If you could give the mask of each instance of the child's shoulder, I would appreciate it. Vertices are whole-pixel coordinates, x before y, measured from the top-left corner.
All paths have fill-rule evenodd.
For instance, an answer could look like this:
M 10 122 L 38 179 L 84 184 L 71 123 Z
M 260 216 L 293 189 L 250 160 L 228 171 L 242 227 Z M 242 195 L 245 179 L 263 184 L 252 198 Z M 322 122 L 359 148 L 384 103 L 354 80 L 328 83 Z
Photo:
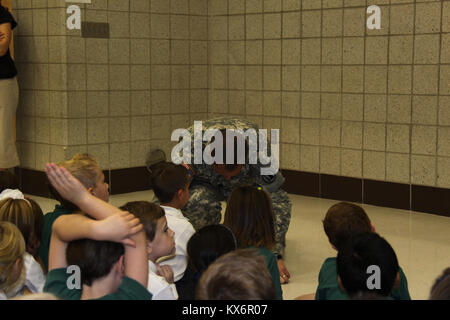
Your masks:
M 49 212 L 44 215 L 44 218 L 58 217 L 63 214 L 67 214 L 72 213 L 72 210 L 67 209 L 61 205 L 56 205 L 53 211 Z
M 152 293 L 150 292 L 143 286 L 137 281 L 131 278 L 124 276 L 122 282 L 118 289 L 115 293 L 112 293 L 97 300 L 152 300 Z
M 337 258 L 335 257 L 329 257 L 324 261 L 323 265 L 329 266 L 336 265 L 337 261 Z
M 251 248 L 255 248 L 258 252 L 261 255 L 265 257 L 267 262 L 270 263 L 272 262 L 275 263 L 277 262 L 277 259 L 274 253 L 270 250 L 265 247 L 259 247 L 257 248 L 253 247 L 249 247 Z
M 164 210 L 166 214 L 166 218 L 170 228 L 172 229 L 175 228 L 180 227 L 184 229 L 188 228 L 195 232 L 195 231 L 191 223 L 183 214 L 181 210 L 175 208 L 169 207 L 161 206 Z
M 67 268 L 56 268 L 58 269 L 53 269 L 49 271 L 46 277 L 46 281 L 43 290 L 45 292 L 51 293 L 61 299 L 68 300 L 80 300 L 81 296 L 81 288 L 77 288 L 75 287 L 71 289 L 68 288 L 69 279 L 72 275 Z
M 327 273 L 331 272 L 332 273 L 336 273 L 337 271 L 337 261 L 336 257 L 330 257 L 326 259 L 325 260 L 322 265 L 320 271 L 320 273 Z
M 44 216 L 44 224 L 48 223 L 53 224 L 53 223 L 56 219 L 62 215 L 69 214 L 73 213 L 73 211 L 67 209 L 60 205 L 56 205 L 54 210 L 51 212 L 46 213 Z

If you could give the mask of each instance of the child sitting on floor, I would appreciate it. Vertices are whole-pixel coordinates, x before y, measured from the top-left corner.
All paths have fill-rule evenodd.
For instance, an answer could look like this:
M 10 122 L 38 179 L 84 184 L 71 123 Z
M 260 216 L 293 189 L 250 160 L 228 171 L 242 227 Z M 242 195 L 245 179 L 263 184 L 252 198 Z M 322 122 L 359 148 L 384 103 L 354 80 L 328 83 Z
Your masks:
M 450 268 L 446 268 L 443 272 L 435 281 L 431 289 L 430 296 L 429 300 L 450 300 Z
M 206 226 L 197 231 L 190 239 L 187 244 L 188 266 L 182 279 L 178 282 L 177 287 L 180 300 L 195 300 L 195 289 L 201 276 L 206 270 L 217 258 L 229 252 L 237 249 L 237 241 L 232 231 L 224 225 L 214 225 Z
M 183 276 L 187 266 L 187 261 L 186 246 L 188 241 L 195 232 L 194 228 L 187 218 L 184 217 L 181 209 L 186 205 L 189 200 L 189 188 L 191 176 L 183 165 L 177 165 L 165 162 L 157 165 L 152 180 L 152 184 L 154 192 L 165 212 L 165 216 L 169 227 L 175 234 L 174 238 L 176 247 L 175 252 L 175 256 L 160 263 L 160 265 L 165 265 L 169 266 L 173 269 L 174 277 L 174 281 L 178 282 Z
M 228 200 L 224 218 L 224 225 L 230 228 L 236 237 L 239 248 L 256 248 L 265 259 L 267 267 L 272 277 L 278 299 L 282 301 L 282 291 L 280 281 L 280 276 L 276 257 L 270 250 L 275 243 L 274 218 L 271 197 L 260 185 L 249 185 L 235 188 L 230 195 Z
M 23 255 L 23 262 L 25 270 L 25 282 L 21 288 L 17 288 L 21 293 L 25 292 L 36 293 L 42 292 L 45 282 L 45 275 L 40 263 L 36 261 L 35 256 L 39 247 L 40 239 L 40 233 L 42 229 L 42 221 L 43 217 L 39 216 L 38 212 L 34 210 L 30 200 L 26 199 L 22 193 L 18 190 L 5 189 L 0 195 L 0 221 L 7 221 L 13 223 L 20 230 L 25 242 L 25 251 Z
M 0 221 L 0 300 L 5 300 L 19 296 L 24 293 L 20 290 L 23 288 L 25 280 L 25 272 L 23 258 L 25 251 L 25 241 L 19 229 L 12 223 L 4 221 Z
M 77 179 L 84 185 L 85 189 L 94 196 L 108 203 L 109 196 L 108 185 L 105 181 L 105 177 L 96 160 L 91 156 L 87 154 L 75 154 L 72 159 L 59 163 L 59 165 L 65 168 Z M 42 239 L 39 250 L 39 255 L 45 268 L 48 269 L 49 249 L 53 223 L 59 216 L 73 213 L 79 211 L 78 207 L 63 197 L 50 185 L 50 191 L 53 195 L 61 204 L 56 205 L 54 211 L 46 214 L 44 217 L 44 224 L 42 234 Z
M 400 280 L 398 260 L 394 251 L 388 242 L 377 234 L 372 232 L 353 235 L 345 243 L 341 244 L 336 261 L 338 278 L 338 282 L 343 292 L 347 293 L 350 298 L 358 298 L 358 294 L 363 293 L 369 293 L 386 298 L 390 295 L 395 285 L 398 286 Z
M 155 261 L 164 256 L 168 256 L 174 253 L 175 249 L 174 232 L 168 226 L 168 222 L 165 216 L 165 212 L 159 205 L 145 201 L 134 201 L 121 206 L 120 209 L 134 214 L 139 219 L 143 226 L 147 240 L 148 266 L 149 276 L 147 289 L 153 295 L 152 300 L 174 300 L 178 299 L 177 289 L 174 284 L 174 273 L 172 269 L 169 265 L 160 265 Z
M 196 292 L 196 298 L 199 300 L 276 300 L 277 296 L 273 282 L 266 266 L 266 262 L 257 249 L 239 249 L 228 253 L 220 257 L 211 264 L 201 277 Z
M 122 211 L 94 196 L 75 178 L 64 168 L 48 163 L 46 170 L 49 180 L 60 195 L 77 206 L 84 212 L 98 220 L 94 220 L 82 214 L 61 215 L 54 223 L 50 245 L 49 264 L 49 271 L 44 290 L 62 299 L 143 300 L 150 300 L 153 296 L 146 290 L 148 279 L 148 266 L 145 234 L 142 230 L 143 226 L 132 214 Z
M 339 251 L 343 244 L 356 234 L 376 231 L 365 211 L 359 206 L 354 204 L 343 202 L 332 205 L 326 214 L 323 224 L 325 232 L 333 249 Z M 348 295 L 340 289 L 338 282 L 337 274 L 336 257 L 326 259 L 321 268 L 319 274 L 319 281 L 315 296 L 315 300 L 344 300 L 349 299 Z M 395 287 L 390 296 L 396 300 L 410 300 L 407 281 L 402 269 L 399 267 L 400 280 L 399 285 Z

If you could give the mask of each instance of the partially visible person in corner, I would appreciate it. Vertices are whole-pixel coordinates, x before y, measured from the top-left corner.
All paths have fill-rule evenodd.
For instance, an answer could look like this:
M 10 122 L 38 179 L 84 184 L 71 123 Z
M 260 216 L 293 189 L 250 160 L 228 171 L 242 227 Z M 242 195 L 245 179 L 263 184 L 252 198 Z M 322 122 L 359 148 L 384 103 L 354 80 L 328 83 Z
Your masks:
M 17 22 L 7 8 L 3 7 L 0 0 L 0 191 L 6 188 L 14 188 L 18 186 L 10 183 L 14 180 L 13 168 L 19 166 L 19 159 L 16 147 L 14 129 L 15 117 L 19 96 L 19 89 L 16 76 L 17 72 L 15 65 L 10 53 L 10 46 L 12 38 L 12 30 L 17 26 Z
M 431 289 L 429 300 L 450 300 L 450 267 L 444 270 L 442 274 L 435 281 Z

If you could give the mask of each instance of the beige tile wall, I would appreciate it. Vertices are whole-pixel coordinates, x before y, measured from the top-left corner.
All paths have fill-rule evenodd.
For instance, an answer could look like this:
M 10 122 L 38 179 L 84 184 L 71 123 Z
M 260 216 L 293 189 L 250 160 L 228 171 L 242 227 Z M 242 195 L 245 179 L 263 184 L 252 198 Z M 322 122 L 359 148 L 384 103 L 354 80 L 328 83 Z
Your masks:
M 450 184 L 450 65 L 450 1 L 376 0 L 254 0 L 250 1 L 228 0 L 209 0 L 210 85 L 209 90 L 209 116 L 224 115 L 248 117 L 263 126 L 281 129 L 281 168 L 403 183 L 408 183 L 449 188 Z M 366 29 L 366 7 L 373 4 L 381 8 L 381 30 Z
M 47 161 L 61 161 L 78 152 L 89 152 L 96 156 L 104 169 L 111 169 L 144 166 L 147 152 L 154 148 L 162 148 L 170 155 L 170 135 L 173 129 L 188 126 L 191 120 L 207 118 L 208 92 L 208 0 L 93 0 L 91 4 L 81 4 L 82 21 L 105 22 L 110 23 L 110 39 L 81 38 L 81 31 L 66 29 L 66 4 L 64 0 L 16 1 L 14 13 L 20 25 L 15 32 L 20 86 L 20 105 L 18 111 L 18 146 L 23 167 L 42 170 Z
M 23 166 L 41 170 L 46 161 L 59 161 L 81 151 L 96 154 L 104 168 L 122 168 L 145 165 L 145 155 L 151 148 L 160 147 L 170 153 L 171 146 L 168 142 L 173 129 L 191 124 L 196 120 L 217 116 L 240 116 L 253 120 L 263 127 L 281 129 L 281 167 L 287 169 L 450 188 L 450 1 L 376 0 L 130 0 L 93 0 L 91 5 L 82 5 L 83 21 L 110 22 L 111 39 L 82 39 L 79 32 L 67 31 L 65 27 L 66 5 L 62 0 L 35 1 L 20 0 L 14 12 L 21 26 L 16 30 L 17 63 L 20 71 L 21 98 L 18 116 L 18 143 Z M 382 30 L 366 29 L 366 7 L 373 4 L 381 6 Z

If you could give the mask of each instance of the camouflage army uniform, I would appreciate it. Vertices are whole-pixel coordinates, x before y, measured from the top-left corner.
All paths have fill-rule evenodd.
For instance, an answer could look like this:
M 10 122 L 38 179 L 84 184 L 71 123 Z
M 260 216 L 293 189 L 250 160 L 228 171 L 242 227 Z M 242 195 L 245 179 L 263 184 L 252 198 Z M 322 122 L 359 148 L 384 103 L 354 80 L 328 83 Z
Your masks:
M 260 174 L 261 164 L 244 164 L 239 174 L 233 177 L 228 181 L 221 175 L 216 173 L 212 165 L 202 164 L 194 164 L 193 151 L 191 165 L 195 173 L 190 188 L 190 199 L 186 207 L 182 210 L 184 215 L 189 219 L 196 230 L 208 225 L 221 223 L 221 201 L 226 201 L 234 187 L 244 184 L 251 184 L 256 183 L 261 185 L 268 191 L 272 198 L 274 213 L 274 220 L 276 243 L 275 254 L 282 254 L 285 246 L 285 237 L 289 226 L 291 214 L 291 203 L 287 193 L 280 188 L 285 180 L 279 171 L 276 175 L 269 176 Z M 257 130 L 258 126 L 245 120 L 237 119 L 229 119 L 220 118 L 203 121 L 202 126 L 203 132 L 208 129 L 241 129 L 245 131 L 250 128 Z M 188 130 L 193 138 L 194 129 L 192 125 Z M 203 150 L 207 143 L 203 141 Z

